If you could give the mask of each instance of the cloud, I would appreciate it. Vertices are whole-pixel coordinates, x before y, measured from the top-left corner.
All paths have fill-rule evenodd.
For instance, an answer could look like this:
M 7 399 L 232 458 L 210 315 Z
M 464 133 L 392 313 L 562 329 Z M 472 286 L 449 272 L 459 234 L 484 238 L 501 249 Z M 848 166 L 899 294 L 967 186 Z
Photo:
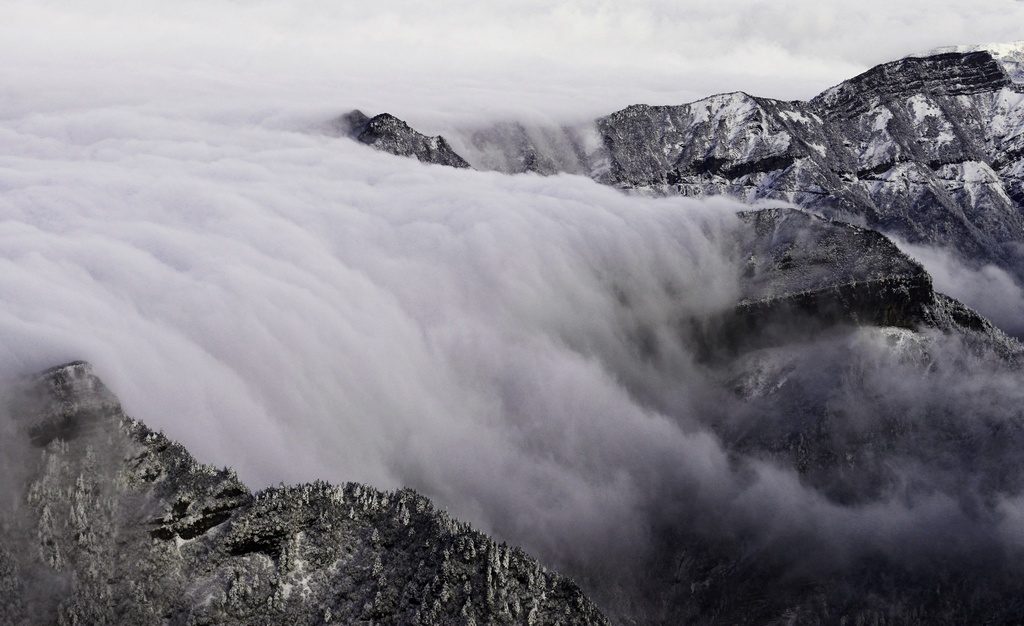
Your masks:
M 960 300 L 986 317 L 1002 330 L 1019 338 L 1024 336 L 1024 290 L 1009 273 L 992 265 L 975 268 L 958 259 L 955 254 L 941 249 L 908 244 L 897 240 L 901 249 L 924 265 L 932 277 L 935 290 Z
M 0 49 L 8 61 L 0 73 L 8 104 L 34 111 L 86 102 L 119 103 L 176 102 L 185 113 L 216 93 L 219 108 L 236 116 L 241 102 L 247 115 L 288 103 L 290 108 L 313 116 L 358 107 L 371 111 L 389 111 L 429 132 L 482 117 L 550 116 L 558 120 L 602 115 L 634 103 L 677 104 L 720 92 L 741 90 L 758 95 L 788 99 L 807 98 L 873 65 L 934 46 L 1016 39 L 1024 8 L 1011 0 L 980 0 L 971 4 L 915 1 L 894 5 L 873 0 L 859 3 L 742 0 L 725 6 L 656 0 L 624 4 L 581 2 L 541 3 L 525 0 L 485 6 L 463 1 L 423 4 L 394 0 L 353 7 L 303 0 L 248 3 L 183 1 L 170 5 L 149 0 L 130 3 L 92 3 L 87 7 L 64 1 L 43 3 L 17 0 L 8 4 L 0 34 Z
M 1021 388 L 1012 374 L 988 371 L 952 339 L 860 331 L 754 355 L 725 374 L 749 377 L 756 361 L 779 394 L 740 401 L 726 375 L 697 361 L 679 331 L 682 321 L 733 305 L 738 295 L 738 259 L 731 251 L 735 202 L 629 197 L 580 177 L 506 176 L 425 166 L 317 132 L 320 123 L 354 106 L 397 113 L 425 131 L 511 115 L 568 118 L 598 115 L 639 100 L 672 103 L 735 88 L 782 97 L 807 97 L 871 64 L 931 45 L 1010 37 L 1018 5 L 988 0 L 970 6 L 931 2 L 900 6 L 747 2 L 727 7 L 653 1 L 626 6 L 576 3 L 437 4 L 375 3 L 354 11 L 318 2 L 145 2 L 86 9 L 67 3 L 10 2 L 0 27 L 0 183 L 0 376 L 6 380 L 71 359 L 88 359 L 132 414 L 185 444 L 201 461 L 233 466 L 252 487 L 318 478 L 420 488 L 456 514 L 586 578 L 624 581 L 664 532 L 751 541 L 792 570 L 817 571 L 876 550 L 902 563 L 933 554 L 920 528 L 967 529 L 968 549 L 993 527 L 1015 546 L 1020 506 L 1010 488 L 992 488 L 1001 503 L 978 519 L 965 517 L 969 478 L 992 480 L 997 462 L 1016 461 L 1013 451 L 990 451 L 992 462 L 959 471 L 937 442 L 938 460 L 902 448 L 894 458 L 863 453 L 863 472 L 796 473 L 790 435 L 812 432 L 820 424 L 796 409 L 805 398 L 837 442 L 852 442 L 900 415 L 924 425 L 937 414 L 959 429 L 1017 416 Z M 998 273 L 964 274 L 936 256 L 936 284 L 1005 286 Z M 1013 324 L 1019 290 L 991 297 L 987 287 L 976 294 Z M 785 549 L 799 543 L 823 548 L 816 562 Z M 752 444 L 759 437 L 775 446 L 775 458 Z M 913 358 L 892 349 L 893 343 L 914 347 Z
M 632 493 L 669 457 L 709 445 L 636 402 L 623 386 L 646 369 L 636 341 L 640 331 L 664 345 L 665 374 L 685 379 L 692 365 L 673 333 L 678 316 L 713 310 L 736 300 L 735 266 L 723 253 L 736 203 L 630 198 L 580 177 L 515 177 L 431 167 L 369 150 L 354 142 L 269 128 L 177 122 L 173 117 L 101 109 L 26 117 L 7 124 L 4 134 L 18 154 L 4 158 L 0 266 L 5 378 L 78 357 L 92 362 L 130 412 L 182 442 L 203 461 L 233 466 L 253 486 L 322 478 L 419 487 L 481 524 L 535 539 L 538 548 L 578 555 L 630 524 L 643 536 Z M 566 543 L 571 532 L 590 539 Z M 619 448 L 625 428 L 629 447 Z
M 696 360 L 679 329 L 689 317 L 713 314 L 738 300 L 739 257 L 733 253 L 736 202 L 626 196 L 581 177 L 509 176 L 428 166 L 370 150 L 352 141 L 261 126 L 176 121 L 172 116 L 88 110 L 14 120 L 3 130 L 18 154 L 4 158 L 0 181 L 0 290 L 4 292 L 2 373 L 5 379 L 75 358 L 89 359 L 132 414 L 181 441 L 202 461 L 235 467 L 251 486 L 322 479 L 417 487 L 457 514 L 588 580 L 598 595 L 625 586 L 665 533 L 753 543 L 784 572 L 819 574 L 877 552 L 903 563 L 930 562 L 933 546 L 919 536 L 922 523 L 965 534 L 965 555 L 996 522 L 962 517 L 967 484 L 983 484 L 1016 462 L 1014 454 L 988 450 L 982 467 L 945 465 L 914 450 L 950 454 L 946 444 L 861 455 L 858 470 L 797 474 L 785 444 L 794 432 L 814 433 L 827 413 L 832 445 L 853 450 L 865 433 L 888 430 L 895 415 L 922 425 L 941 414 L 956 428 L 1016 415 L 1021 388 L 1013 374 L 990 371 L 949 338 L 903 339 L 910 352 L 892 351 L 894 335 L 867 330 L 754 354 L 778 394 L 740 401 L 728 376 L 751 376 L 745 359 L 724 374 Z

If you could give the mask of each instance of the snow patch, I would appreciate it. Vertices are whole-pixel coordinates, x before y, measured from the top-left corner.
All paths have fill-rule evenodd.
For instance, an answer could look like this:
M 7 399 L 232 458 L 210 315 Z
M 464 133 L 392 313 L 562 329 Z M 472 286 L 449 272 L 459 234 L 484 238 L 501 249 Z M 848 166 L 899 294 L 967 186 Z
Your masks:
M 876 107 L 874 110 L 875 116 L 871 129 L 868 141 L 863 147 L 858 157 L 858 167 L 863 168 L 873 168 L 885 162 L 892 161 L 898 149 L 888 129 L 889 122 L 893 119 L 893 113 L 887 107 Z
M 941 117 L 942 113 L 941 109 L 933 102 L 925 96 L 921 94 L 916 94 L 907 100 L 913 112 L 915 125 L 919 125 L 925 121 L 928 117 Z
M 991 168 L 985 163 L 977 161 L 966 161 L 961 164 L 962 168 L 962 177 L 965 183 L 972 183 L 991 184 L 999 182 L 999 178 Z
M 893 113 L 887 108 L 882 107 L 877 109 L 878 113 L 873 125 L 872 130 L 878 132 L 886 131 L 889 123 L 893 118 Z
M 781 111 L 782 116 L 791 121 L 807 124 L 811 124 L 815 121 L 811 117 L 798 111 Z
M 698 124 L 710 121 L 718 122 L 724 119 L 729 122 L 739 119 L 745 119 L 756 107 L 754 100 L 747 94 L 740 92 L 733 92 L 714 95 L 688 104 L 694 124 Z

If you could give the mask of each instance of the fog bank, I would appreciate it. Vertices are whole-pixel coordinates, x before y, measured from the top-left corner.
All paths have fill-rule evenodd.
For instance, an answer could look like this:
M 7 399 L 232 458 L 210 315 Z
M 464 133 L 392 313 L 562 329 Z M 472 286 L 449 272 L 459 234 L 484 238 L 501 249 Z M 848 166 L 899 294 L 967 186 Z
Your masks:
M 392 112 L 423 131 L 516 117 L 548 122 L 589 118 L 635 102 L 678 103 L 737 88 L 768 97 L 805 98 L 876 63 L 936 45 L 1016 38 L 1024 3 L 989 0 L 963 3 L 742 3 L 725 7 L 651 1 L 622 7 L 516 2 L 495 7 L 446 2 L 429 11 L 407 3 L 378 3 L 355 11 L 311 2 L 112 4 L 87 9 L 66 3 L 10 2 L 0 31 L 0 171 L 0 378 L 7 380 L 69 360 L 88 359 L 131 414 L 184 444 L 200 461 L 234 467 L 251 487 L 320 479 L 416 487 L 459 516 L 585 578 L 626 580 L 660 533 L 747 543 L 786 573 L 830 571 L 878 553 L 905 567 L 926 568 L 951 541 L 955 562 L 1014 557 L 1022 544 L 1018 448 L 994 446 L 996 425 L 1020 422 L 1020 374 L 989 367 L 953 338 L 861 329 L 758 353 L 722 372 L 699 360 L 680 331 L 690 318 L 710 315 L 736 304 L 742 260 L 735 255 L 736 202 L 630 197 L 578 176 L 508 176 L 427 166 L 321 133 L 324 122 L 355 107 Z M 1005 328 L 1020 329 L 1020 294 L 989 269 L 967 274 L 932 251 L 919 251 L 939 287 L 975 303 Z M 826 432 L 837 449 L 865 450 L 856 470 L 798 474 L 789 464 L 798 436 Z M 861 444 L 903 419 L 931 434 L 881 453 Z M 964 461 L 934 425 L 977 435 L 977 454 Z M 735 390 L 743 377 L 760 379 L 769 394 L 746 399 Z M 825 407 L 811 419 L 796 409 Z

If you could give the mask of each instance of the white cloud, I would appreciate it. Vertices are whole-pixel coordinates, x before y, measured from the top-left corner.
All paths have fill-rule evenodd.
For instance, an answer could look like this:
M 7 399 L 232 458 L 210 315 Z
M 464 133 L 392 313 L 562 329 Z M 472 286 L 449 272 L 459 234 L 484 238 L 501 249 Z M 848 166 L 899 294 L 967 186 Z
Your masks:
M 391 0 L 358 5 L 314 1 L 198 2 L 71 3 L 12 0 L 5 4 L 5 20 L 0 26 L 0 50 L 6 60 L 0 76 L 11 105 L 30 110 L 86 102 L 123 103 L 176 102 L 187 116 L 198 97 L 208 105 L 214 92 L 221 109 L 250 115 L 287 102 L 290 111 L 321 112 L 354 107 L 389 111 L 425 127 L 481 116 L 541 114 L 560 118 L 604 114 L 633 103 L 674 104 L 719 92 L 741 90 L 770 97 L 806 98 L 874 64 L 940 45 L 1019 39 L 1024 5 L 1010 0 L 979 0 L 968 5 L 950 2 L 816 2 L 744 0 L 726 3 L 644 1 L 619 3 L 513 1 L 494 4 L 453 1 L 425 4 Z
M 0 156 L 0 290 L 6 295 L 0 329 L 4 336 L 3 371 L 7 377 L 70 359 L 89 359 L 133 414 L 181 441 L 203 461 L 234 466 L 252 486 L 314 479 L 361 480 L 383 487 L 418 486 L 480 523 L 533 539 L 551 555 L 577 555 L 631 524 L 643 536 L 635 508 L 639 481 L 669 457 L 708 445 L 638 404 L 618 379 L 642 368 L 634 330 L 642 325 L 671 348 L 677 317 L 734 302 L 736 269 L 720 253 L 736 204 L 631 198 L 580 177 L 516 177 L 438 168 L 382 154 L 348 140 L 258 126 L 176 121 L 173 113 L 104 108 L 26 116 L 6 123 L 2 134 L 17 153 Z M 678 374 L 691 367 L 685 352 L 664 352 Z M 636 459 L 613 444 L 628 424 Z M 564 542 L 571 533 L 588 540 Z
M 898 242 L 902 250 L 920 262 L 932 277 L 935 290 L 960 300 L 986 317 L 1003 331 L 1018 337 L 1024 337 L 1024 290 L 1008 272 L 992 265 L 986 265 L 979 268 L 973 267 L 959 259 L 954 253 L 941 249 Z
M 354 106 L 397 113 L 422 129 L 511 115 L 586 118 L 638 101 L 676 103 L 728 89 L 782 97 L 807 97 L 873 63 L 939 44 L 1013 38 L 1024 8 L 1011 2 L 881 4 L 754 2 L 545 3 L 370 3 L 357 8 L 311 1 L 79 3 L 11 0 L 0 24 L 0 336 L 0 372 L 6 378 L 77 358 L 91 360 L 131 413 L 183 443 L 203 461 L 236 467 L 252 486 L 321 478 L 419 487 L 456 513 L 556 561 L 598 568 L 637 553 L 652 525 L 694 502 L 749 530 L 767 513 L 780 522 L 766 531 L 786 535 L 785 521 L 803 510 L 801 532 L 846 527 L 839 543 L 884 527 L 892 510 L 903 537 L 916 517 L 885 501 L 867 512 L 847 511 L 768 464 L 740 477 L 702 419 L 726 406 L 679 339 L 679 320 L 735 301 L 737 271 L 724 249 L 735 203 L 628 197 L 579 177 L 515 177 L 429 167 L 314 132 L 321 122 Z M 889 391 L 900 401 L 934 391 L 923 383 Z M 656 363 L 640 346 L 658 346 Z

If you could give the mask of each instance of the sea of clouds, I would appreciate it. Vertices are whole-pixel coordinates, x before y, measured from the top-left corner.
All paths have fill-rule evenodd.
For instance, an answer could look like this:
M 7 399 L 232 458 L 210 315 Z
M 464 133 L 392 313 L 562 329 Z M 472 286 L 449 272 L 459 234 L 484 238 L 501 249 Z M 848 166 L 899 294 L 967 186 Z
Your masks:
M 947 530 L 1005 528 L 1005 516 L 962 522 L 954 485 L 917 505 L 893 498 L 856 511 L 831 502 L 787 472 L 760 462 L 741 470 L 703 420 L 724 405 L 713 378 L 679 339 L 679 321 L 729 307 L 738 298 L 738 260 L 730 254 L 739 206 L 731 201 L 633 198 L 576 176 L 541 177 L 449 170 L 387 155 L 322 132 L 328 120 L 355 107 L 395 113 L 423 131 L 508 118 L 577 121 L 637 102 L 676 103 L 738 88 L 765 96 L 805 98 L 878 62 L 942 44 L 1018 38 L 1012 25 L 1024 23 L 1024 4 L 1010 1 L 880 3 L 741 2 L 718 8 L 698 2 L 435 4 L 388 2 L 354 5 L 314 2 L 42 3 L 6 2 L 0 33 L 0 372 L 5 381 L 73 359 L 89 360 L 131 414 L 181 442 L 201 461 L 234 467 L 251 487 L 316 479 L 417 487 L 458 516 L 581 573 L 615 568 L 647 550 L 652 520 L 691 519 L 678 502 L 716 510 L 719 529 L 767 528 L 763 539 L 800 537 L 835 547 L 867 539 L 909 546 L 920 514 Z M 980 286 L 975 278 L 941 255 L 917 257 L 943 269 L 936 284 Z M 888 344 L 855 336 L 835 351 L 875 362 Z M 916 382 L 892 390 L 895 407 L 943 386 Z M 1016 329 L 1013 305 L 983 289 L 995 318 Z M 996 376 L 991 397 L 996 408 L 1019 401 L 1013 385 Z M 985 271 L 995 288 L 1006 287 L 1002 276 Z M 655 364 L 644 347 L 660 346 Z
M 619 529 L 620 517 L 634 515 L 628 466 L 647 463 L 651 447 L 667 452 L 689 444 L 688 436 L 632 399 L 606 364 L 629 373 L 639 359 L 631 331 L 640 322 L 665 335 L 684 311 L 709 312 L 735 301 L 738 271 L 722 253 L 737 204 L 632 198 L 579 177 L 515 177 L 426 166 L 322 134 L 241 124 L 188 123 L 132 110 L 91 110 L 57 115 L 32 114 L 4 127 L 2 141 L 13 149 L 1 175 L 0 288 L 3 293 L 3 372 L 8 378 L 74 359 L 89 360 L 131 413 L 179 440 L 203 461 L 233 466 L 251 486 L 316 479 L 365 481 L 382 487 L 419 486 L 474 520 L 523 516 L 515 524 L 557 544 L 585 518 Z M 624 429 L 635 442 L 621 448 Z

